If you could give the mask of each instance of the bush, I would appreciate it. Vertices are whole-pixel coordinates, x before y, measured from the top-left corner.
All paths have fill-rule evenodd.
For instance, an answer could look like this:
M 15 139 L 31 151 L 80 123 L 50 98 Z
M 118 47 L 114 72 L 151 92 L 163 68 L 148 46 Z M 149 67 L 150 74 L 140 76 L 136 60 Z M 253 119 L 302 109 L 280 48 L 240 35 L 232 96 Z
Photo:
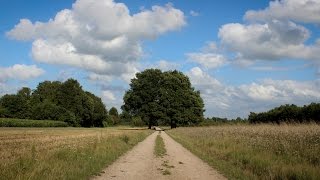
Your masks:
M 79 126 L 79 124 L 77 123 L 75 115 L 71 112 L 64 108 L 56 105 L 48 101 L 44 101 L 44 102 L 37 104 L 33 107 L 32 114 L 33 114 L 32 117 L 33 119 L 44 120 L 48 119 L 66 122 L 67 123 L 71 126 Z
M 0 127 L 66 127 L 69 125 L 65 122 L 48 120 L 34 120 L 18 119 L 0 118 Z
M 133 117 L 132 120 L 132 125 L 135 126 L 139 126 L 137 127 L 143 126 L 146 124 L 142 121 L 141 117 L 137 116 L 139 117 Z
M 74 114 L 75 113 L 69 112 L 71 111 L 66 110 L 64 113 L 60 114 L 58 120 L 61 121 L 68 123 L 70 126 L 74 126 L 75 127 L 79 126 L 79 125 L 76 120 L 76 118 Z

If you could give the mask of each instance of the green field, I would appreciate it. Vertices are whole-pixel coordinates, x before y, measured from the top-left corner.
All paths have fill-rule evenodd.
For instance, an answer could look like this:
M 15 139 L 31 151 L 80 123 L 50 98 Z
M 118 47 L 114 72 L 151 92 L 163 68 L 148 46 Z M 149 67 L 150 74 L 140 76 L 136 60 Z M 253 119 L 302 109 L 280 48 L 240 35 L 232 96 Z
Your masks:
M 113 162 L 121 155 L 149 135 L 153 131 L 145 130 L 123 130 L 115 128 L 92 128 L 88 129 L 82 128 L 0 128 L 0 155 L 1 159 L 0 168 L 0 179 L 87 179 L 91 176 L 99 173 L 105 167 Z
M 67 127 L 68 125 L 66 122 L 49 120 L 34 120 L 20 119 L 4 118 L 0 118 L 0 127 Z
M 320 125 L 232 125 L 205 127 L 179 128 L 167 131 L 169 135 L 179 142 L 188 149 L 215 168 L 227 177 L 231 179 L 320 179 Z

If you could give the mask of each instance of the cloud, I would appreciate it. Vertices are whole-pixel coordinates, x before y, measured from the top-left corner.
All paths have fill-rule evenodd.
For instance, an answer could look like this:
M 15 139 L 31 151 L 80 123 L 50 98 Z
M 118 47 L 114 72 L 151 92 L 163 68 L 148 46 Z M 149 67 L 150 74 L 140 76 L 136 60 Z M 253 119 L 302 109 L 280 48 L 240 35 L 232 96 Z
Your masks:
M 102 93 L 102 100 L 105 104 L 108 110 L 109 109 L 112 107 L 116 107 L 119 111 L 121 107 L 121 106 L 123 103 L 122 97 L 118 91 L 114 90 L 103 90 Z
M 298 22 L 319 24 L 320 22 L 320 1 L 318 0 L 277 0 L 269 2 L 269 7 L 263 10 L 257 10 L 259 11 L 253 10 L 247 11 L 244 17 L 246 20 L 255 21 L 269 21 L 274 19 L 283 20 L 292 20 Z
M 178 69 L 180 66 L 179 64 L 172 62 L 164 60 L 161 60 L 157 62 L 155 66 L 155 68 L 158 68 L 162 70 L 162 71 L 166 71 Z
M 229 23 L 220 27 L 218 34 L 220 41 L 220 50 L 224 50 L 232 64 L 246 67 L 254 64 L 257 60 L 276 61 L 287 59 L 305 60 L 310 61 L 316 65 L 316 62 L 320 60 L 318 53 L 320 50 L 320 45 L 319 40 L 313 40 L 316 38 L 312 37 L 311 38 L 312 32 L 305 27 L 296 23 L 313 24 L 319 24 L 320 20 L 320 2 L 316 0 L 276 0 L 270 2 L 268 7 L 263 10 L 250 10 L 245 13 L 244 19 L 247 23 Z
M 6 81 L 10 79 L 25 80 L 26 80 L 38 77 L 45 73 L 45 72 L 43 69 L 39 68 L 35 65 L 28 65 L 20 64 L 16 64 L 10 67 L 0 67 L 0 81 Z
M 16 92 L 17 92 L 17 90 L 21 88 L 20 84 L 17 88 L 17 86 L 13 86 L 6 83 L 0 81 L 0 97 L 6 94 L 12 94 Z
M 200 15 L 199 13 L 193 10 L 191 10 L 190 13 L 191 16 L 196 17 Z
M 228 61 L 226 57 L 223 54 L 219 53 L 218 54 L 219 48 L 215 42 L 208 42 L 202 49 L 200 52 L 187 53 L 186 55 L 188 60 L 196 63 L 202 66 L 203 67 L 210 69 L 214 69 L 222 66 L 228 63 Z
M 227 63 L 227 59 L 221 54 L 211 53 L 188 53 L 187 56 L 189 60 L 197 63 L 203 66 L 204 67 L 211 69 L 217 68 L 222 66 L 226 64 Z
M 88 80 L 91 81 L 96 81 L 106 83 L 110 83 L 113 79 L 113 77 L 108 75 L 102 75 L 94 73 L 90 73 L 87 77 Z
M 136 62 L 143 56 L 142 41 L 148 39 L 154 39 L 167 32 L 178 30 L 183 27 L 186 23 L 184 14 L 181 10 L 174 8 L 172 4 L 168 4 L 164 6 L 154 6 L 149 10 L 144 9 L 136 14 L 131 14 L 127 6 L 122 3 L 117 3 L 112 0 L 102 0 L 98 1 L 90 0 L 78 0 L 73 4 L 71 9 L 65 9 L 58 12 L 55 17 L 46 22 L 32 22 L 28 19 L 21 19 L 19 23 L 11 30 L 6 33 L 9 37 L 17 40 L 32 41 L 32 56 L 37 62 L 66 65 L 83 69 L 98 74 L 103 75 L 120 76 L 127 81 L 137 70 Z
M 115 101 L 116 100 L 115 96 L 111 91 L 107 90 L 103 91 L 102 92 L 103 99 L 104 99 L 108 101 Z
M 246 84 L 241 84 L 236 86 L 225 84 L 216 79 L 200 68 L 198 67 L 194 67 L 187 72 L 187 74 L 190 78 L 191 82 L 196 89 L 200 91 L 205 103 L 206 113 L 207 116 L 216 116 L 234 118 L 238 116 L 245 117 L 251 112 L 258 112 L 265 111 L 283 104 L 293 104 L 302 105 L 320 101 L 320 94 L 318 93 L 320 88 L 320 80 L 309 81 L 279 80 L 266 79 Z
M 205 94 L 209 94 L 213 93 L 217 90 L 219 90 L 222 88 L 222 84 L 216 79 L 212 77 L 201 69 L 200 67 L 194 67 L 187 72 L 187 74 L 191 81 L 193 85 L 200 89 L 200 90 L 204 91 Z
M 282 67 L 266 66 L 253 66 L 255 67 L 251 67 L 250 69 L 258 71 L 288 71 L 294 68 L 286 67 Z M 295 69 L 297 69 L 296 67 Z
M 245 25 L 237 23 L 227 24 L 222 26 L 219 31 L 219 37 L 223 46 L 227 49 L 237 54 L 237 58 L 251 60 L 280 60 L 286 58 L 300 59 L 315 60 L 319 60 L 318 52 L 320 51 L 320 44 L 308 45 L 304 45 L 305 41 L 309 38 L 310 32 L 305 28 L 292 22 L 283 22 L 274 20 L 265 24 L 253 24 Z

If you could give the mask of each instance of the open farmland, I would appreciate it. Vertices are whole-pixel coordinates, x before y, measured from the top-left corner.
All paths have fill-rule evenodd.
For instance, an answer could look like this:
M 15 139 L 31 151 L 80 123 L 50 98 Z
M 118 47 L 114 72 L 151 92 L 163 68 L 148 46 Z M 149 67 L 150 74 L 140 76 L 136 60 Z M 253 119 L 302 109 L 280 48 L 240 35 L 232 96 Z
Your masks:
M 125 152 L 132 148 L 136 144 L 141 141 L 151 133 L 151 131 L 145 130 L 122 130 L 115 128 L 88 129 L 80 128 L 57 128 L 53 129 L 49 128 L 1 128 L 0 133 L 0 175 L 1 179 L 86 179 L 92 175 L 99 173 L 104 167 L 110 164 Z
M 245 125 L 241 126 L 237 125 L 233 126 L 224 125 L 226 126 L 204 127 L 180 128 L 168 131 L 168 134 L 188 149 L 229 178 L 244 179 L 320 179 L 320 125 L 282 125 L 278 126 L 270 125 Z

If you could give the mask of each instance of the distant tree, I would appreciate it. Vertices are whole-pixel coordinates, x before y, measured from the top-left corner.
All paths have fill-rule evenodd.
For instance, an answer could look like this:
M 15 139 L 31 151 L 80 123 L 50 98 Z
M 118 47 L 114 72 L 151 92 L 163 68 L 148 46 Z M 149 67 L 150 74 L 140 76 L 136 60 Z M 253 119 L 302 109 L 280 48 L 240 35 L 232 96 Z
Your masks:
M 62 83 L 58 81 L 47 81 L 41 82 L 33 92 L 28 88 L 25 87 L 20 90 L 14 95 L 5 95 L 0 98 L 0 117 L 20 118 L 23 119 L 29 118 L 41 120 L 55 120 L 67 122 L 70 125 L 74 126 L 95 127 L 102 127 L 108 116 L 108 113 L 100 98 L 89 92 L 85 92 L 77 80 L 73 79 L 69 79 Z
M 312 122 L 320 122 L 320 103 L 311 103 L 310 105 L 306 105 L 302 107 L 299 107 L 293 104 L 289 105 L 290 104 L 282 105 L 280 106 L 272 109 L 266 112 L 256 113 L 251 112 L 248 118 L 249 122 L 252 123 L 275 123 L 279 124 L 282 122 L 290 123 L 291 122 L 297 123 L 314 121 Z
M 122 111 L 122 113 L 120 115 L 120 119 L 121 123 L 126 124 L 130 124 L 132 121 L 132 116 L 126 111 Z
M 89 92 L 86 92 L 87 96 L 88 96 L 93 100 L 93 104 L 92 121 L 92 126 L 98 127 L 102 127 L 103 126 L 103 122 L 107 120 L 108 113 L 105 106 L 100 98 Z
M 69 125 L 74 126 L 78 126 L 78 125 L 75 120 L 75 114 L 62 107 L 56 105 L 48 100 L 45 100 L 45 101 L 34 105 L 32 109 L 32 119 L 43 120 L 55 120 L 67 122 Z
M 118 110 L 114 107 L 112 107 L 109 111 L 109 115 L 111 119 L 110 118 L 112 125 L 114 125 L 119 124 L 120 122 L 120 118 L 118 112 Z
M 143 126 L 146 124 L 142 121 L 141 117 L 137 116 L 138 117 L 133 117 L 132 120 L 132 125 L 138 127 Z
M 163 72 L 158 69 L 148 69 L 140 73 L 137 73 L 135 78 L 131 80 L 130 89 L 124 94 L 124 104 L 122 107 L 123 110 L 128 112 L 131 116 L 140 116 L 144 122 L 148 124 L 149 128 L 153 125 L 157 125 L 159 123 L 169 125 L 175 123 L 179 125 L 183 125 L 196 124 L 203 120 L 204 104 L 199 91 L 195 91 L 190 82 L 189 78 L 182 73 L 177 71 L 173 71 Z
M 1 113 L 4 113 L 0 116 L 6 117 L 15 118 L 27 119 L 30 118 L 31 114 L 30 109 L 31 111 L 31 107 L 30 100 L 31 90 L 28 88 L 24 87 L 18 91 L 16 95 L 5 95 L 1 98 L 0 103 L 2 108 Z
M 39 83 L 36 89 L 33 91 L 31 101 L 34 104 L 45 101 L 45 100 L 53 103 L 57 105 L 59 100 L 58 97 L 58 92 L 62 84 L 61 82 L 57 81 L 46 81 Z
M 84 108 L 84 103 L 85 105 L 89 104 L 84 97 L 84 93 L 81 86 L 80 85 L 77 80 L 72 79 L 68 79 L 68 80 L 61 84 L 58 90 L 57 95 L 57 105 L 63 107 L 68 110 L 74 113 L 76 118 L 76 123 L 81 125 L 82 126 L 87 126 L 87 123 L 85 122 L 90 115 L 84 113 L 88 113 L 87 112 Z
M 32 105 L 30 101 L 31 97 L 31 89 L 27 87 L 24 87 L 18 91 L 17 94 L 17 98 L 18 96 L 20 103 L 21 101 L 20 107 L 21 105 L 21 111 L 18 112 L 20 113 L 16 115 L 20 118 L 27 119 L 31 117 L 31 109 Z
M 110 115 L 118 117 L 119 116 L 118 111 L 115 107 L 112 107 L 109 111 L 109 115 Z
M 30 99 L 31 95 L 31 91 L 32 92 L 30 88 L 26 87 L 24 87 L 18 91 L 17 94 L 17 95 L 22 97 L 26 99 Z
M 11 118 L 17 117 L 17 114 L 24 109 L 20 106 L 22 102 L 20 100 L 17 95 L 9 95 L 7 94 L 1 97 L 1 107 L 3 108 L 2 113 L 5 113 L 1 116 Z

